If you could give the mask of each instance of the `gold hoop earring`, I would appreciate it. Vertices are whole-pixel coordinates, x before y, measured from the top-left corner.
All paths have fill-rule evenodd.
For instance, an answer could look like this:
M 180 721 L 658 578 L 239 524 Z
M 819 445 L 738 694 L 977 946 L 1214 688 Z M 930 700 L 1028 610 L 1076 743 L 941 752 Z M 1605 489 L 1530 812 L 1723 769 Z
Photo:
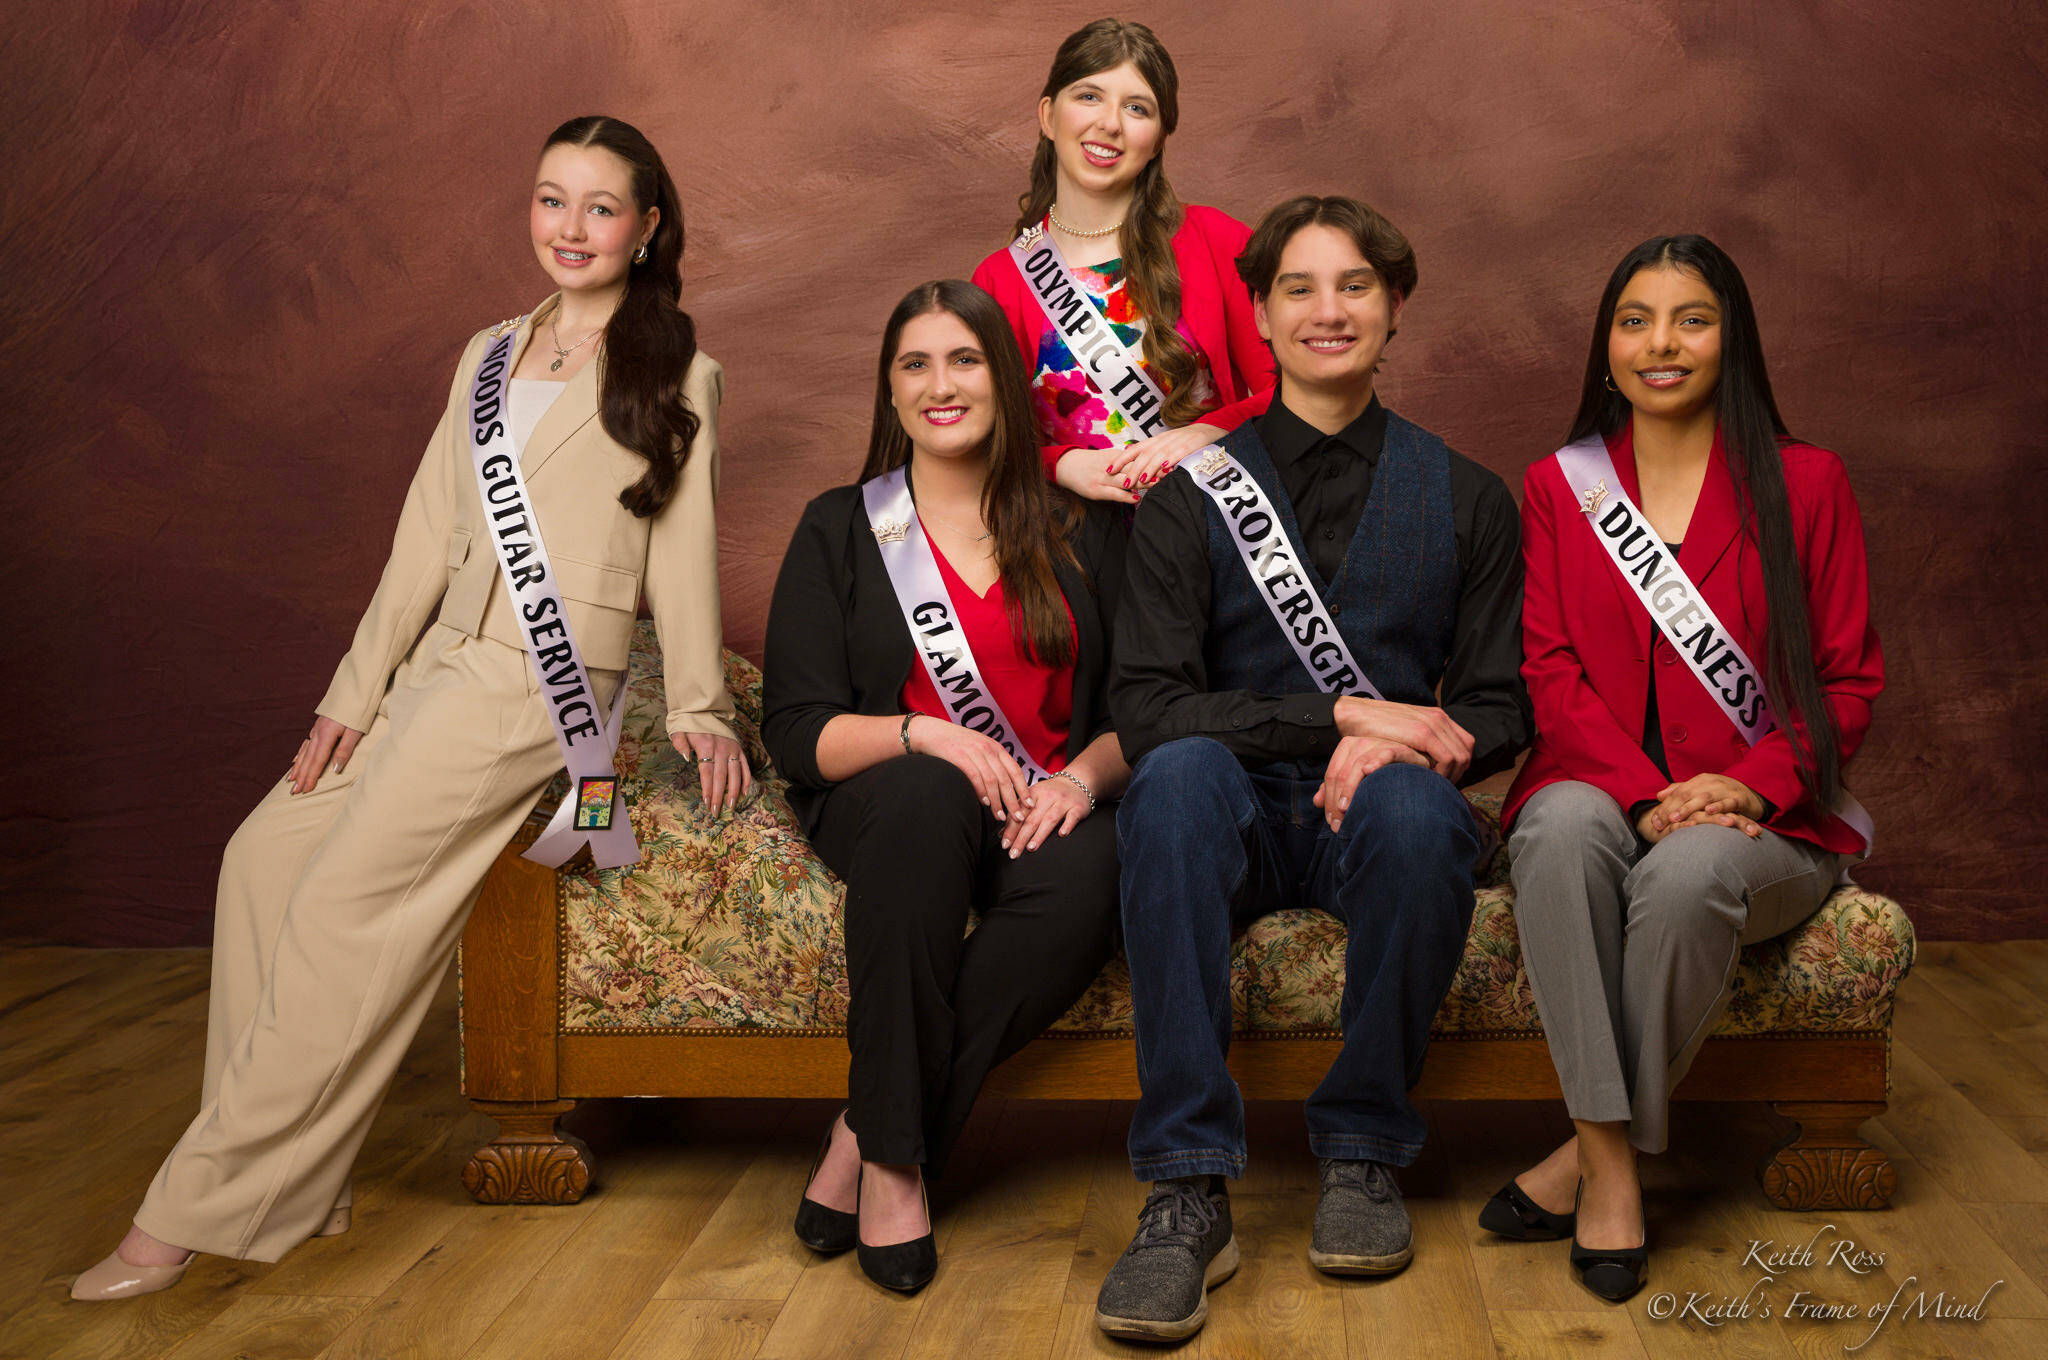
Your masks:
M 1613 379 L 1611 371 L 1603 377 L 1603 382 L 1608 391 L 1618 393 L 1619 390 Z
M 648 256 L 648 246 L 643 242 L 638 249 L 633 257 L 633 263 L 641 263 L 645 262 Z

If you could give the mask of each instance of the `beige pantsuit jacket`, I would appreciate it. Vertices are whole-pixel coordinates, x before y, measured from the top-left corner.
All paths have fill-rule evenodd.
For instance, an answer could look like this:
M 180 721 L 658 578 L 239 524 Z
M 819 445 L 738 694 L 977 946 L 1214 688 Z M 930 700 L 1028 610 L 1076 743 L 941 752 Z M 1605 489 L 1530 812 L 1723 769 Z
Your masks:
M 572 378 L 534 430 L 520 462 L 577 644 L 589 669 L 624 670 L 640 597 L 645 594 L 663 650 L 668 732 L 733 735 L 734 706 L 725 689 L 714 504 L 717 469 L 717 417 L 724 376 L 718 363 L 700 351 L 685 377 L 684 392 L 702 424 L 669 504 L 652 519 L 636 517 L 616 497 L 645 473 L 645 460 L 610 439 L 598 415 L 600 353 Z M 458 367 L 447 406 L 411 484 L 380 584 L 317 712 L 357 731 L 365 731 L 396 668 L 431 617 L 464 633 L 524 647 L 487 529 L 472 468 L 465 406 L 468 388 L 496 327 L 473 336 Z M 520 323 L 512 366 L 560 300 L 557 293 Z

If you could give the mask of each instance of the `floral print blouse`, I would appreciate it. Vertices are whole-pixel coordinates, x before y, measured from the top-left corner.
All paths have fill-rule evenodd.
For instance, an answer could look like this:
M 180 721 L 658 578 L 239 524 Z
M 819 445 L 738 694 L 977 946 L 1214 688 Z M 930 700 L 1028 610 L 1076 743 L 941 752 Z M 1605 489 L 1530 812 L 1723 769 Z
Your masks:
M 1132 441 L 1124 417 L 1092 387 L 1086 371 L 1070 351 L 1057 327 L 1047 327 L 1041 338 L 1031 382 L 1031 402 L 1043 444 L 1111 449 Z M 1128 292 L 1120 258 L 1091 266 L 1073 266 L 1074 274 L 1119 339 L 1134 350 L 1139 350 L 1146 323 Z M 1194 380 L 1199 401 L 1205 409 L 1215 404 L 1206 358 L 1190 339 L 1201 365 Z M 1152 365 L 1141 360 L 1141 365 L 1150 374 Z

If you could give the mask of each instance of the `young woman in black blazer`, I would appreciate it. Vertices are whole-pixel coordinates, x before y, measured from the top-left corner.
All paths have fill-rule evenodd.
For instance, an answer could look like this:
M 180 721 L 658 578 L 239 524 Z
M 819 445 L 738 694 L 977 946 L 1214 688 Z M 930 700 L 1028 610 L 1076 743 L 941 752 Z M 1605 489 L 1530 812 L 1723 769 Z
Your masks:
M 862 1268 L 879 1283 L 908 1292 L 922 1287 L 937 1267 L 921 1179 L 939 1172 L 987 1073 L 1061 1015 L 1091 983 L 1112 950 L 1118 909 L 1114 799 L 1130 776 L 1110 727 L 1105 687 L 1114 603 L 1122 585 L 1124 534 L 1111 506 L 1081 502 L 1043 479 L 1022 366 L 1002 311 L 979 287 L 952 279 L 917 287 L 894 310 L 883 338 L 870 447 L 860 484 L 831 489 L 807 505 L 779 574 L 766 634 L 764 740 L 816 850 L 847 886 L 845 922 L 850 991 L 849 1107 L 832 1126 L 796 1218 L 797 1235 L 821 1252 L 858 1246 Z M 933 550 L 933 569 L 1006 728 L 977 717 L 954 721 L 916 648 L 878 540 L 901 544 L 912 518 Z M 907 468 L 906 519 L 871 516 L 863 488 L 890 488 L 897 468 Z M 985 732 L 999 730 L 1046 776 L 1032 783 L 1018 755 Z M 963 942 L 971 911 L 980 924 Z

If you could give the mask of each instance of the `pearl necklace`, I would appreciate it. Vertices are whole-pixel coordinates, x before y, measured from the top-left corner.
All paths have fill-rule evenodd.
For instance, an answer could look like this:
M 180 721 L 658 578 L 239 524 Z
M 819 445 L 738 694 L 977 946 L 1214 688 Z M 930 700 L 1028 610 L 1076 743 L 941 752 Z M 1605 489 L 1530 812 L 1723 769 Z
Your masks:
M 1049 206 L 1047 212 L 1048 218 L 1052 225 L 1063 233 L 1076 238 L 1089 239 L 1105 237 L 1118 231 L 1124 223 L 1124 219 L 1120 219 L 1109 227 L 1093 231 L 1078 230 L 1062 222 L 1053 207 Z

